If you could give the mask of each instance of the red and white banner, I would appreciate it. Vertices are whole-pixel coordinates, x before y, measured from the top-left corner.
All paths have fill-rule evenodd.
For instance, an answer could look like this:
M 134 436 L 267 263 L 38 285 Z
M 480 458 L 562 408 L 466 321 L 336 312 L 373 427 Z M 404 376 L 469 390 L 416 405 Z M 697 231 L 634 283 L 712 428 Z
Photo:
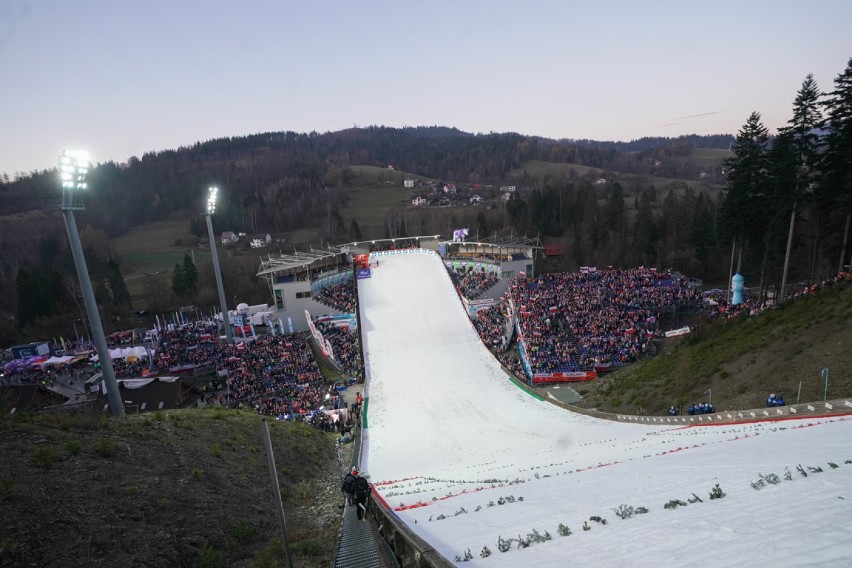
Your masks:
M 321 333 L 316 327 L 308 310 L 305 310 L 305 315 L 307 323 L 312 335 L 316 341 L 322 352 L 327 358 L 334 359 L 334 355 L 332 347 L 329 341 L 325 339 Z
M 597 378 L 597 373 L 593 371 L 580 371 L 576 372 L 541 373 L 534 374 L 532 380 L 533 384 L 540 384 L 564 382 L 573 382 L 588 381 Z

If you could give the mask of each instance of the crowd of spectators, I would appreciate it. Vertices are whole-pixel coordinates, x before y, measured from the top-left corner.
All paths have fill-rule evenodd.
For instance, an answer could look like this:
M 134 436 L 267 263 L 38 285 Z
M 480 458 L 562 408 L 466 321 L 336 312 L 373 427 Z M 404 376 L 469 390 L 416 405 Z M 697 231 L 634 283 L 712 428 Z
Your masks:
M 742 303 L 735 305 L 728 305 L 728 290 L 714 289 L 703 293 L 705 305 L 701 313 L 713 320 L 720 318 L 725 319 L 734 319 L 744 315 L 750 317 L 758 315 L 769 309 L 775 308 L 775 304 L 768 296 L 762 300 L 758 297 L 746 294 Z M 810 285 L 801 285 L 794 288 L 788 296 L 788 301 L 804 298 L 821 290 L 835 286 L 852 282 L 852 274 L 845 272 L 840 272 L 835 276 Z
M 88 376 L 84 370 L 87 360 L 83 359 L 73 363 L 51 364 L 47 365 L 37 364 L 26 366 L 16 366 L 11 369 L 6 369 L 6 364 L 14 361 L 11 357 L 4 355 L 0 360 L 0 386 L 25 385 L 38 385 L 47 387 L 57 383 L 62 384 L 67 384 L 73 381 Z
M 220 346 L 219 339 L 218 322 L 210 320 L 202 320 L 168 330 L 160 331 L 159 344 L 155 356 L 155 366 L 159 373 L 167 373 L 170 369 L 184 365 L 188 365 L 205 367 L 216 364 L 219 358 Z
M 474 299 L 478 297 L 491 287 L 497 283 L 497 274 L 493 271 L 486 271 L 484 267 L 477 269 L 472 266 L 463 266 L 452 268 L 448 266 L 447 269 L 453 283 L 458 293 L 469 300 Z
M 309 345 L 303 335 L 262 335 L 252 342 L 235 345 L 221 345 L 217 369 L 227 371 L 228 396 L 232 404 L 251 407 L 261 414 L 290 417 L 309 415 L 325 403 L 325 396 L 329 392 Z
M 371 252 L 417 248 L 420 245 L 416 239 L 394 239 L 392 240 L 387 240 L 381 241 L 371 244 L 370 249 Z
M 253 408 L 258 413 L 289 418 L 306 418 L 316 414 L 320 407 L 331 408 L 341 404 L 340 397 L 327 386 L 305 337 L 301 334 L 281 335 L 259 335 L 253 340 L 232 345 L 219 341 L 217 321 L 199 321 L 170 330 L 161 332 L 159 344 L 155 357 L 155 366 L 161 374 L 167 374 L 186 366 L 216 369 L 218 377 L 207 394 L 207 399 L 226 405 Z
M 39 366 L 31 366 L 33 367 L 20 368 L 10 372 L 3 372 L 1 377 L 0 386 L 21 385 L 35 385 L 48 386 L 60 381 L 65 373 L 65 369 L 55 369 L 51 367 L 43 368 Z
M 314 295 L 314 299 L 327 305 L 339 311 L 347 313 L 354 313 L 356 309 L 356 301 L 354 284 L 352 280 L 345 280 L 347 281 L 322 288 Z
M 148 362 L 146 358 L 134 358 L 133 360 L 123 359 L 112 359 L 112 361 L 115 377 L 118 379 L 124 379 L 138 377 L 142 376 L 149 367 Z
M 610 269 L 581 273 L 563 273 L 543 274 L 533 278 L 514 280 L 509 290 L 517 312 L 525 350 L 533 372 L 566 372 L 624 365 L 637 360 L 648 348 L 650 328 L 655 325 L 657 312 L 664 308 L 683 306 L 697 301 L 698 292 L 690 286 L 687 279 L 677 277 L 669 273 L 641 267 L 627 270 Z
M 325 339 L 329 341 L 332 347 L 334 358 L 340 366 L 343 372 L 353 377 L 359 378 L 363 376 L 363 370 L 360 349 L 356 334 L 347 326 L 337 326 L 330 322 L 321 322 L 317 324 L 317 328 L 322 334 Z
M 697 403 L 699 404 L 690 405 L 687 410 L 687 415 L 696 415 L 711 414 L 716 412 L 715 408 L 712 404 L 708 403 Z
M 527 259 L 528 257 L 524 253 L 508 254 L 501 254 L 478 252 L 457 252 L 453 253 L 448 253 L 442 257 L 448 260 L 466 260 L 491 261 L 496 263 L 513 260 Z
M 509 307 L 505 299 L 501 299 L 488 309 L 478 310 L 473 321 L 475 327 L 480 338 L 487 347 L 495 353 L 505 352 L 508 342 L 507 326 L 509 317 L 508 313 Z

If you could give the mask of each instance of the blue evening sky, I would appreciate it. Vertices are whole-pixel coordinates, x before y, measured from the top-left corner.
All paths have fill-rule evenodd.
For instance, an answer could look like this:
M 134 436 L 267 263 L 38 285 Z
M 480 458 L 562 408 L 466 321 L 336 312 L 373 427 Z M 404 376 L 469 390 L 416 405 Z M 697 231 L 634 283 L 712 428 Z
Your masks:
M 130 157 L 218 137 L 282 130 L 327 132 L 357 126 L 446 125 L 472 132 L 510 131 L 556 138 L 631 139 L 646 136 L 674 136 L 690 133 L 736 133 L 752 111 L 758 111 L 772 132 L 789 119 L 796 92 L 809 72 L 826 91 L 852 56 L 852 0 L 578 1 L 415 1 L 247 0 L 243 1 L 161 0 L 0 0 L 0 173 L 52 169 L 62 148 L 86 148 L 96 161 L 125 161 Z

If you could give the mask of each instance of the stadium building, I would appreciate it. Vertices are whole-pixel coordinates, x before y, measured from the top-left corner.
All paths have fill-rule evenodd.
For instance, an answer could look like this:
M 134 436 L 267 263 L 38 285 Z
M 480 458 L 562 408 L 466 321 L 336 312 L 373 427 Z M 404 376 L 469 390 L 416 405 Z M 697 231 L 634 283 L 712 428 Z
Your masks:
M 532 276 L 535 271 L 535 258 L 543 249 L 539 240 L 510 235 L 502 237 L 496 234 L 492 238 L 467 241 L 462 238 L 447 239 L 437 235 L 358 241 L 305 252 L 282 253 L 262 259 L 257 275 L 264 278 L 268 284 L 274 309 L 269 321 L 271 325 L 280 326 L 282 332 L 308 331 L 310 327 L 306 315 L 306 311 L 313 319 L 336 318 L 350 318 L 354 316 L 315 299 L 322 289 L 369 275 L 369 271 L 380 268 L 382 255 L 389 251 L 421 248 L 437 252 L 448 268 L 457 271 L 461 268 L 493 273 L 497 276 L 497 283 L 482 294 L 480 298 L 465 305 L 472 318 L 478 306 L 489 304 L 504 294 L 511 279 L 517 276 Z M 367 272 L 357 273 L 358 260 Z

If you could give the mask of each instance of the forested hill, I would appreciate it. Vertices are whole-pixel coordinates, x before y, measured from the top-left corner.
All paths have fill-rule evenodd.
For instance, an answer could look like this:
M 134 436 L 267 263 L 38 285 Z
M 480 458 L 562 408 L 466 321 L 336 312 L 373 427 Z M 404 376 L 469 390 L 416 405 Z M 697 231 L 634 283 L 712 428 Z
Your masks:
M 402 129 L 381 127 L 355 128 L 327 134 L 274 132 L 211 140 L 173 150 L 146 153 L 125 163 L 100 163 L 89 172 L 84 211 L 78 212 L 77 219 L 93 279 L 104 303 L 112 299 L 116 310 L 127 310 L 130 302 L 109 296 L 107 282 L 122 282 L 121 259 L 112 249 L 112 239 L 134 228 L 169 219 L 186 219 L 188 232 L 205 239 L 206 235 L 202 214 L 208 186 L 221 187 L 213 229 L 288 235 L 307 232 L 330 242 L 409 235 L 407 227 L 421 234 L 445 233 L 462 224 L 483 235 L 502 230 L 563 240 L 571 251 L 555 269 L 565 269 L 572 263 L 654 263 L 658 257 L 685 270 L 699 271 L 709 265 L 708 245 L 700 230 L 696 239 L 689 237 L 693 218 L 709 219 L 712 204 L 700 189 L 723 183 L 721 151 L 699 148 L 705 138 L 659 139 L 659 146 L 637 151 L 622 150 L 616 145 L 592 145 L 505 133 L 471 134 L 452 128 L 434 126 Z M 75 305 L 76 283 L 67 253 L 64 224 L 46 210 L 60 201 L 58 181 L 53 170 L 0 182 L 0 317 L 14 313 L 19 326 L 61 313 Z M 412 208 L 401 180 L 414 175 L 424 191 L 437 191 L 451 181 L 472 194 L 475 188 L 491 201 L 481 207 L 470 207 L 465 193 L 450 207 Z M 517 199 L 501 208 L 497 189 L 503 185 L 517 186 Z M 205 297 L 171 297 L 164 281 L 166 291 L 156 296 L 180 306 Z M 364 179 L 364 171 L 382 172 L 381 181 Z M 639 237 L 633 238 L 627 219 L 635 217 Z M 593 184 L 602 176 L 623 183 Z M 669 196 L 672 183 L 683 197 Z M 609 205 L 604 214 L 598 209 L 606 198 Z M 661 230 L 655 228 L 654 214 L 660 218 Z M 382 194 L 378 204 L 367 195 Z M 693 192 L 685 192 L 692 185 L 702 185 Z M 27 303 L 20 299 L 32 290 Z
M 500 183 L 509 172 L 532 160 L 564 163 L 628 173 L 694 180 L 702 169 L 698 162 L 684 167 L 682 161 L 668 163 L 658 158 L 669 156 L 688 158 L 696 148 L 728 146 L 731 136 L 722 144 L 718 136 L 691 136 L 674 139 L 648 138 L 629 143 L 615 143 L 559 141 L 511 133 L 471 135 L 455 129 L 436 126 L 399 129 L 382 127 L 356 128 L 323 134 L 314 133 L 274 132 L 211 140 L 173 150 L 146 153 L 123 164 L 111 162 L 100 164 L 90 173 L 87 219 L 110 235 L 121 234 L 131 227 L 200 208 L 204 201 L 203 188 L 215 182 L 226 187 L 229 198 L 240 207 L 222 208 L 223 212 L 255 208 L 260 216 L 276 217 L 275 229 L 282 230 L 323 217 L 329 204 L 336 208 L 340 198 L 333 190 L 347 186 L 346 168 L 355 165 L 392 166 L 398 170 L 439 180 L 475 183 Z M 12 181 L 5 176 L 0 186 L 0 216 L 42 208 L 46 202 L 58 199 L 56 183 L 51 172 L 45 171 Z M 320 198 L 317 189 L 332 190 Z

